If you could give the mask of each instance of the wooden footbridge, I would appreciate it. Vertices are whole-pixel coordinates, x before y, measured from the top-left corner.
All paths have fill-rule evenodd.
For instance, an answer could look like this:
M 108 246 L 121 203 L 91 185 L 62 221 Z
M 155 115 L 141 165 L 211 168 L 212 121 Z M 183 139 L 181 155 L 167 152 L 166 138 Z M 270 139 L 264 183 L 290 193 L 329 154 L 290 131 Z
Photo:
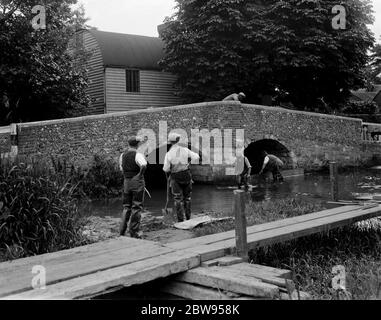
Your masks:
M 223 258 L 229 255 L 236 255 L 239 240 L 242 244 L 242 237 L 233 230 L 217 234 L 166 244 L 124 237 L 63 251 L 6 262 L 0 264 L 0 299 L 84 299 L 115 291 L 125 287 L 147 283 L 153 280 L 175 275 L 175 280 L 172 276 L 170 282 L 163 290 L 170 292 L 192 291 L 188 287 L 196 284 L 202 287 L 192 287 L 199 290 L 199 297 L 205 297 L 205 286 L 233 292 L 246 296 L 258 296 L 270 299 L 279 298 L 282 294 L 282 283 L 289 272 L 268 267 L 239 263 L 235 266 L 229 266 Z M 363 205 L 350 205 L 246 228 L 244 244 L 249 250 L 337 228 L 381 215 L 381 205 L 372 203 Z M 46 288 L 36 288 L 32 285 L 35 275 L 35 266 L 42 266 L 46 273 Z M 219 297 L 226 298 L 233 296 L 224 294 Z M 180 282 L 182 285 L 173 285 Z

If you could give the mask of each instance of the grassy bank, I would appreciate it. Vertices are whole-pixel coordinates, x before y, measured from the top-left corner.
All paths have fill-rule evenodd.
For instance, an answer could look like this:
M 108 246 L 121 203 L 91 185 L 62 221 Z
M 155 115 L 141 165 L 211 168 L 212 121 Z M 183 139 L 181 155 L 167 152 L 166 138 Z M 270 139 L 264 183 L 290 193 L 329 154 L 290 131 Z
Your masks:
M 359 223 L 352 226 L 321 234 L 314 235 L 252 251 L 249 256 L 253 263 L 267 265 L 272 267 L 289 269 L 293 271 L 294 279 L 300 290 L 310 293 L 314 299 L 374 299 L 380 296 L 381 272 L 381 231 L 379 219 L 374 219 Z M 248 225 L 253 225 L 268 222 L 319 211 L 324 209 L 324 203 L 312 203 L 298 199 L 273 200 L 256 203 L 250 203 L 246 211 Z M 332 287 L 332 268 L 338 265 L 344 265 L 346 272 L 346 294 L 338 294 Z M 195 231 L 196 235 L 200 236 L 234 229 L 234 222 L 229 221 L 203 227 Z
M 56 176 L 50 174 L 42 167 L 37 165 L 33 166 L 21 163 L 16 165 L 2 162 L 0 166 L 0 260 L 7 260 L 71 248 L 86 243 L 86 239 L 82 236 L 82 228 L 85 222 L 80 216 L 75 198 L 76 186 L 71 184 L 68 180 L 60 179 Z

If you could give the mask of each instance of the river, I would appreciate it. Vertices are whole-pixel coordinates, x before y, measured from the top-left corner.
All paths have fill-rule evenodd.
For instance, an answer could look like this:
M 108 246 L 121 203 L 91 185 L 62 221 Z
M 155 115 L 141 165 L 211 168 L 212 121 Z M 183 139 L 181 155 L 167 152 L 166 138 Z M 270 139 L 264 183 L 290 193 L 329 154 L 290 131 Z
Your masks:
M 269 183 L 258 185 L 254 185 L 250 193 L 251 197 L 254 201 L 259 201 L 291 197 L 307 199 L 311 201 L 315 201 L 330 200 L 330 182 L 328 174 L 310 174 L 303 176 L 286 178 L 283 183 Z M 353 200 L 356 196 L 368 194 L 375 195 L 381 194 L 381 167 L 367 170 L 357 170 L 347 171 L 339 175 L 339 198 L 342 200 Z M 227 214 L 231 213 L 234 186 L 221 186 L 196 184 L 193 186 L 192 205 L 192 212 L 196 214 L 206 212 L 219 212 Z M 122 206 L 122 198 L 117 199 L 93 201 L 81 206 L 81 212 L 86 215 L 103 217 L 107 216 L 118 217 L 120 214 Z M 149 190 L 151 198 L 147 195 L 145 201 L 145 210 L 152 215 L 162 215 L 161 209 L 165 206 L 166 196 L 166 192 L 165 188 Z M 169 205 L 172 206 L 172 199 Z

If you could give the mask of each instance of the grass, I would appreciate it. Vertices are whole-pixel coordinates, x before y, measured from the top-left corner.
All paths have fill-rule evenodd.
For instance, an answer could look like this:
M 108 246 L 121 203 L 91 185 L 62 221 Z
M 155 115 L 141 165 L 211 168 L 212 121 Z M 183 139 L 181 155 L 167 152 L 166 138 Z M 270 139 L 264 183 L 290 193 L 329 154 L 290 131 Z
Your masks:
M 289 199 L 283 199 L 258 202 L 250 202 L 246 209 L 247 225 L 250 226 L 278 220 L 324 210 L 323 204 L 318 202 L 307 202 L 300 199 L 291 198 Z M 234 221 L 229 220 L 204 226 L 195 230 L 195 234 L 197 237 L 231 230 L 235 228 Z M 218 213 L 213 215 L 218 216 Z
M 381 224 L 380 219 L 372 219 L 347 227 L 334 230 L 330 232 L 313 235 L 255 250 L 250 253 L 250 258 L 253 263 L 292 270 L 294 275 L 294 280 L 301 291 L 309 292 L 313 299 L 323 300 L 350 299 L 359 300 L 380 298 L 381 288 Z M 254 225 L 319 211 L 325 209 L 323 203 L 313 203 L 298 199 L 288 199 L 278 200 L 274 200 L 249 204 L 246 211 L 248 225 Z M 339 293 L 332 288 L 332 280 L 335 275 L 332 272 L 332 268 L 338 265 L 344 266 L 346 271 L 346 292 Z M 196 237 L 234 229 L 234 222 L 228 221 L 199 228 L 195 231 Z
M 84 221 L 80 216 L 74 194 L 77 187 L 66 181 L 59 181 L 40 166 L 21 163 L 13 164 L 1 162 L 0 168 L 0 260 L 8 260 L 75 247 L 85 242 L 82 233 L 82 229 Z

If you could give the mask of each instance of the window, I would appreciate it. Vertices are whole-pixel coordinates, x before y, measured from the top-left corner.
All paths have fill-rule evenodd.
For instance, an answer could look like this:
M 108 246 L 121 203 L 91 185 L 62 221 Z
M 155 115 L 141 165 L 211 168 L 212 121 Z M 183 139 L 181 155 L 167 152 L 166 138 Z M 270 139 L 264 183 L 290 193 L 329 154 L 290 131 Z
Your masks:
M 140 92 L 140 74 L 139 70 L 126 70 L 126 92 Z

